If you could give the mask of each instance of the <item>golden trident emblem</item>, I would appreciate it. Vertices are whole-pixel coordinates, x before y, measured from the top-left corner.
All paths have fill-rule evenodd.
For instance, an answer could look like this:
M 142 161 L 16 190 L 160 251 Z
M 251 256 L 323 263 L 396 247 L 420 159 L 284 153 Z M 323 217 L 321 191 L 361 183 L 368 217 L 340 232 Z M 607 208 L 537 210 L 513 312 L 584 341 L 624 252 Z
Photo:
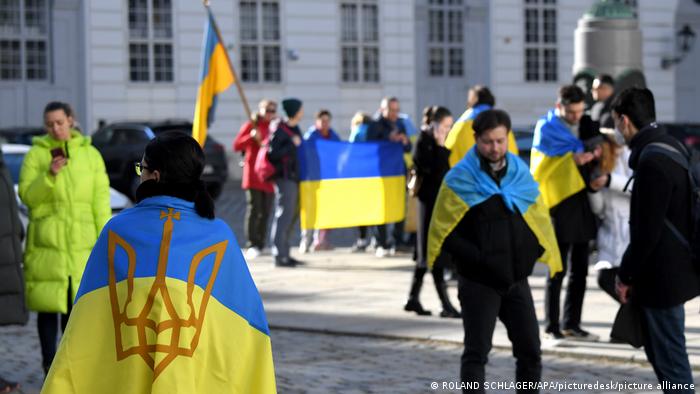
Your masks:
M 166 274 L 171 241 L 174 224 L 173 220 L 180 220 L 180 212 L 174 212 L 173 208 L 168 208 L 168 212 L 161 211 L 160 220 L 167 219 L 164 224 L 160 247 L 156 277 L 150 289 L 145 303 L 137 316 L 127 316 L 127 309 L 133 301 L 136 255 L 134 248 L 116 233 L 110 230 L 108 234 L 108 259 L 110 300 L 115 332 L 117 361 L 136 355 L 140 356 L 154 372 L 153 381 L 178 356 L 192 357 L 197 347 L 207 306 L 218 271 L 228 244 L 228 240 L 220 242 L 198 252 L 191 260 L 187 283 L 186 301 L 187 317 L 179 317 L 166 282 Z M 202 259 L 214 253 L 216 254 L 212 271 L 197 311 L 193 300 L 193 293 L 195 286 L 195 276 Z M 127 291 L 126 299 L 121 307 L 118 298 L 114 256 L 119 246 L 128 256 Z M 124 339 L 130 337 L 126 331 L 136 331 L 137 344 L 132 346 L 126 345 Z M 195 330 L 191 340 L 183 346 L 180 342 L 187 337 L 181 334 L 188 330 Z M 163 337 L 167 330 L 171 331 L 168 343 L 160 343 L 157 339 Z M 164 357 L 156 364 L 156 353 L 165 353 Z M 170 318 L 163 321 L 162 314 L 166 314 Z M 159 296 L 161 302 L 153 308 Z M 149 344 L 149 338 L 156 341 Z

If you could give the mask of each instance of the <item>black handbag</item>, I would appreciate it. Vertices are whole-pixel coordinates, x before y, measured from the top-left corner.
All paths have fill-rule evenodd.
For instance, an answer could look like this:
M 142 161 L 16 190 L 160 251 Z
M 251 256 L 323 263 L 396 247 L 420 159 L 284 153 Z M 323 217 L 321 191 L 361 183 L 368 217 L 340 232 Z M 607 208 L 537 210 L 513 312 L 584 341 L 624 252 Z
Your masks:
M 621 304 L 614 321 L 610 336 L 611 338 L 631 345 L 636 348 L 643 347 L 645 340 L 646 320 L 641 306 L 631 300 L 625 304 Z

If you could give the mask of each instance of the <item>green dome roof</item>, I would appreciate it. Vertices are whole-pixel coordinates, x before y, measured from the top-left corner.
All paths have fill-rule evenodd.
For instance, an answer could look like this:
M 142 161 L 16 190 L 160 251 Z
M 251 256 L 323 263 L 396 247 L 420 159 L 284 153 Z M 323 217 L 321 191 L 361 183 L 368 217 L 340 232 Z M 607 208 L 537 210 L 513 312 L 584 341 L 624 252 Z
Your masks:
M 618 0 L 601 0 L 593 5 L 585 15 L 587 18 L 604 19 L 634 19 L 635 17 L 634 13 L 631 7 Z

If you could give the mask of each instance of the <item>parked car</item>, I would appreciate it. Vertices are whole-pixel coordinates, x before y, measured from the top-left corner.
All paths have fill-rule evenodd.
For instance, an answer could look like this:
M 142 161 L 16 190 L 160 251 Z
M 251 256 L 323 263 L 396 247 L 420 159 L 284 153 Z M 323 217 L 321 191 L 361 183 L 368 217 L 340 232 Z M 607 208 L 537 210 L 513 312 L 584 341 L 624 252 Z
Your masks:
M 10 144 L 32 145 L 32 139 L 36 136 L 41 136 L 46 134 L 46 130 L 41 127 L 11 127 L 0 129 L 0 142 Z
M 2 144 L 1 148 L 4 160 L 7 166 L 14 184 L 15 192 L 19 208 L 20 218 L 26 235 L 29 214 L 28 209 L 21 201 L 18 194 L 18 188 L 19 176 L 23 159 L 32 146 L 20 144 Z M 125 195 L 110 187 L 110 205 L 112 209 L 112 214 L 115 215 L 121 211 L 132 206 L 130 199 Z
M 684 123 L 660 123 L 666 128 L 669 133 L 684 143 L 687 147 L 696 151 L 700 152 L 700 124 Z
M 134 170 L 134 163 L 142 159 L 146 144 L 158 134 L 167 131 L 179 131 L 189 134 L 193 131 L 191 122 L 183 120 L 164 120 L 166 121 L 142 122 L 120 122 L 108 124 L 97 131 L 92 135 L 92 142 L 104 158 L 111 186 L 134 199 L 139 180 Z M 217 198 L 221 193 L 224 183 L 228 177 L 228 170 L 224 146 L 209 135 L 204 146 L 206 162 L 202 178 L 213 198 Z

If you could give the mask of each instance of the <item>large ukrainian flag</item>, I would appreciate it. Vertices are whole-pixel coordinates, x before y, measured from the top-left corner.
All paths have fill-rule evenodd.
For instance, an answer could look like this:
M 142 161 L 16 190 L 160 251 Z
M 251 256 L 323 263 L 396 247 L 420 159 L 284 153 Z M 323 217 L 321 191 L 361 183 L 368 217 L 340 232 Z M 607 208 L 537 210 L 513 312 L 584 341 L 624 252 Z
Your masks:
M 205 142 L 209 125 L 213 122 L 217 95 L 227 89 L 235 80 L 231 65 L 223 43 L 220 39 L 214 18 L 209 8 L 207 6 L 208 19 L 205 31 L 201 68 L 200 83 L 198 90 L 194 116 L 192 134 L 202 147 Z
M 228 225 L 219 219 L 207 220 L 197 215 L 192 203 L 172 197 L 160 196 L 147 199 L 110 220 L 104 228 L 89 258 L 68 325 L 42 391 L 49 393 L 274 393 L 276 389 L 269 331 L 262 302 L 234 236 Z
M 403 150 L 400 144 L 389 142 L 354 143 L 320 140 L 312 142 L 304 142 L 300 150 L 300 167 L 301 173 L 300 192 L 301 228 L 308 229 L 338 228 L 391 223 L 403 220 L 405 213 L 405 198 L 406 194 L 405 175 L 406 171 L 403 159 Z
M 531 153 L 530 169 L 535 180 L 540 184 L 540 188 L 544 201 L 548 208 L 554 207 L 569 197 L 585 188 L 585 183 L 573 158 L 573 154 L 582 152 L 584 148 L 583 143 L 575 137 L 556 115 L 555 110 L 550 110 L 547 115 L 540 119 L 536 126 L 533 138 L 533 145 Z
M 445 141 L 445 147 L 450 150 L 449 162 L 451 167 L 454 167 L 467 153 L 475 144 L 474 131 L 472 126 L 473 122 L 477 115 L 484 111 L 492 109 L 491 105 L 481 104 L 471 108 L 467 109 L 457 121 L 453 125 Z M 515 155 L 519 154 L 516 141 L 512 132 L 508 132 L 508 150 Z
M 499 185 L 481 169 L 475 146 L 467 154 L 463 159 L 446 174 L 442 184 L 435 204 L 429 229 L 428 248 L 428 263 L 431 267 L 441 252 L 444 241 L 471 208 L 477 206 L 496 194 L 501 196 L 506 206 L 513 212 L 520 212 L 545 251 L 539 260 L 548 265 L 551 276 L 562 270 L 561 258 L 549 212 L 538 190 L 538 184 L 532 177 L 525 163 L 518 157 L 510 152 L 506 154 L 507 166 L 506 174 Z

